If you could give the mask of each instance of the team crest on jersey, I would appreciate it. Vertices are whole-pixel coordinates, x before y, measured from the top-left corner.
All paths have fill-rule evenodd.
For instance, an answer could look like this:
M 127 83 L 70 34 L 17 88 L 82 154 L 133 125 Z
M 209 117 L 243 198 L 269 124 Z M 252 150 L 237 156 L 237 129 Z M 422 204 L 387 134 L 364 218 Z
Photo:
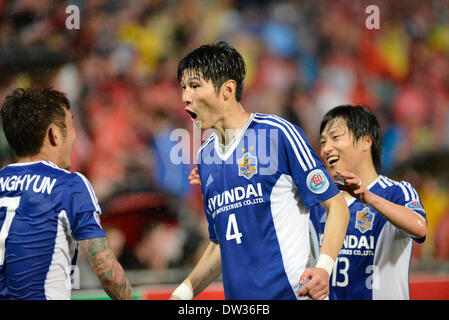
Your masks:
M 357 211 L 356 214 L 355 228 L 359 230 L 360 232 L 364 233 L 367 231 L 372 230 L 373 226 L 374 216 L 375 218 L 375 213 L 371 212 L 369 208 L 368 207 L 364 207 L 361 211 Z
M 306 179 L 307 186 L 312 193 L 320 194 L 324 192 L 328 189 L 329 185 L 329 181 L 324 173 L 321 169 L 315 169 L 309 173 Z
M 257 157 L 253 156 L 248 152 L 244 154 L 242 158 L 238 159 L 239 175 L 249 179 L 255 174 L 257 174 Z

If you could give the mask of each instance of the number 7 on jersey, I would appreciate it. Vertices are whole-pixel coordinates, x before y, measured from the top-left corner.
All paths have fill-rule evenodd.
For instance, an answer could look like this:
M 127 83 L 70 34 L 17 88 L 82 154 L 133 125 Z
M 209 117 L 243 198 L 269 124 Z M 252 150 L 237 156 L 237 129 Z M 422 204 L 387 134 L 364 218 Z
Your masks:
M 4 262 L 5 251 L 5 247 L 6 239 L 8 235 L 10 227 L 20 202 L 20 197 L 4 197 L 0 199 L 0 207 L 7 207 L 5 218 L 0 230 L 0 267 Z

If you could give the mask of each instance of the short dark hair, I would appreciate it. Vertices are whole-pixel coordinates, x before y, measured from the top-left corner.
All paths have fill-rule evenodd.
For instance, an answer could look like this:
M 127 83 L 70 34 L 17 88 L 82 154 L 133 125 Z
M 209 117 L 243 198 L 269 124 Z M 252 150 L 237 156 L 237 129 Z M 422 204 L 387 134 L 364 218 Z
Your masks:
M 65 112 L 63 108 L 70 109 L 70 104 L 68 99 L 64 93 L 48 88 L 17 88 L 10 94 L 5 99 L 0 111 L 4 133 L 9 145 L 18 157 L 30 156 L 38 154 L 42 146 L 47 129 L 52 124 L 59 126 L 65 135 L 66 126 L 65 123 Z
M 180 83 L 185 71 L 200 75 L 207 81 L 211 80 L 216 90 L 217 96 L 223 83 L 229 79 L 236 81 L 236 100 L 241 101 L 243 90 L 244 80 L 246 73 L 246 66 L 243 57 L 236 49 L 225 42 L 221 41 L 214 43 L 203 45 L 189 53 L 181 59 L 178 65 L 177 79 Z
M 327 124 L 330 123 L 339 118 L 344 120 L 349 130 L 353 134 L 355 142 L 364 136 L 368 136 L 372 138 L 371 154 L 374 166 L 378 172 L 381 170 L 382 164 L 381 158 L 382 150 L 382 133 L 379 122 L 376 117 L 367 107 L 359 105 L 342 105 L 334 108 L 327 112 L 323 118 L 320 127 L 320 135 L 321 135 Z

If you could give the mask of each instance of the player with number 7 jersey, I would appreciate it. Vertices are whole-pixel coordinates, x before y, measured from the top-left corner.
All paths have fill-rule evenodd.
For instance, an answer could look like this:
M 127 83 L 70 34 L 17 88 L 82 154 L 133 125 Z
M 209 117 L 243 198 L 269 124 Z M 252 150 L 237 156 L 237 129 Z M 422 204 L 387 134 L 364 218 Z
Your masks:
M 55 164 L 48 161 L 27 163 L 17 163 L 11 164 L 0 170 L 0 296 L 22 299 L 65 299 L 70 296 L 71 282 L 70 276 L 76 263 L 78 247 L 76 241 L 89 238 L 106 237 L 99 221 L 101 211 L 91 185 L 83 175 L 58 168 Z
M 18 88 L 5 98 L 0 111 L 3 130 L 10 146 L 17 158 L 17 162 L 6 166 L 0 170 L 0 300 L 36 300 L 71 299 L 72 273 L 76 284 L 80 283 L 76 265 L 78 246 L 82 249 L 106 292 L 112 299 L 132 299 L 132 289 L 121 267 L 108 244 L 105 233 L 100 223 L 101 210 L 93 189 L 88 181 L 81 173 L 67 171 L 71 166 L 71 151 L 76 135 L 69 101 L 64 93 L 48 88 Z

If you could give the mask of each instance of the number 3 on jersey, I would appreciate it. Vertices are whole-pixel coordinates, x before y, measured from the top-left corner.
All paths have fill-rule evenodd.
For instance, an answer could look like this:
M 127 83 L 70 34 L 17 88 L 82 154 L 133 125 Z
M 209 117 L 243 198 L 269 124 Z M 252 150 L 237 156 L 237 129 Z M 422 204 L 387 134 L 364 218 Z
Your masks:
M 240 233 L 238 227 L 235 215 L 234 213 L 233 213 L 229 215 L 228 220 L 226 235 L 226 240 L 231 240 L 235 239 L 237 243 L 238 244 L 242 243 L 241 242 L 242 233 Z

